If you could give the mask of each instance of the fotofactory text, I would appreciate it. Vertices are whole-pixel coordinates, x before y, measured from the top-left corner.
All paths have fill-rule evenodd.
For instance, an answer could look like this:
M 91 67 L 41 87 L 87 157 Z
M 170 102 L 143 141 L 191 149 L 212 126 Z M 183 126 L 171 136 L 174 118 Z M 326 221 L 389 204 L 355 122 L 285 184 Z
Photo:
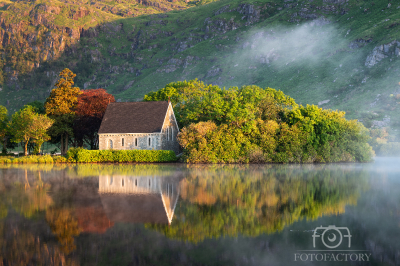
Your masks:
M 294 255 L 294 261 L 321 261 L 325 262 L 329 261 L 334 262 L 353 261 L 370 261 L 372 254 L 367 250 L 351 250 L 351 240 L 352 236 L 348 227 L 337 227 L 334 225 L 330 225 L 326 227 L 322 226 L 314 228 L 312 236 L 314 249 L 308 250 L 299 250 Z

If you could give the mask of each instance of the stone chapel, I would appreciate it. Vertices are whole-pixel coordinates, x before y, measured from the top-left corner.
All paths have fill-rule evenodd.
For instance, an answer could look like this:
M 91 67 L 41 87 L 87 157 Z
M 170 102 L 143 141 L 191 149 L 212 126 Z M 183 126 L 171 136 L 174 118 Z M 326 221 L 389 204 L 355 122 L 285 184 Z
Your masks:
M 180 148 L 177 138 L 179 132 L 179 128 L 170 101 L 153 101 L 151 102 L 130 102 L 110 103 L 107 107 L 98 133 L 99 137 L 99 150 L 109 149 L 120 150 L 132 150 L 136 149 L 145 150 L 172 150 L 178 155 Z

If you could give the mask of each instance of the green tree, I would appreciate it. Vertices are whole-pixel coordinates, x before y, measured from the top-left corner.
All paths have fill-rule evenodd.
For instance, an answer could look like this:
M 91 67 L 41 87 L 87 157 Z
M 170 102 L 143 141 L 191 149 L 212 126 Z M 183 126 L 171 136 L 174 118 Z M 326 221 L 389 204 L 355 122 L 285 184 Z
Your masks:
M 44 103 L 43 103 L 39 101 L 34 101 L 29 103 L 26 105 L 30 105 L 34 107 L 36 112 L 36 113 L 41 114 L 45 114 L 46 112 L 44 107 Z
M 31 124 L 33 121 L 35 114 L 34 108 L 31 106 L 25 106 L 25 107 L 13 114 L 11 120 L 8 125 L 11 132 L 13 136 L 12 141 L 16 143 L 24 142 L 24 152 L 25 156 L 28 155 L 27 149 L 29 141 L 32 137 L 31 130 Z
M 9 129 L 13 136 L 12 141 L 16 143 L 24 142 L 24 152 L 25 156 L 28 155 L 28 145 L 31 140 L 38 146 L 40 152 L 40 147 L 44 141 L 49 139 L 49 136 L 47 135 L 47 131 L 53 123 L 53 120 L 47 117 L 47 115 L 40 115 L 35 112 L 35 108 L 29 105 L 27 105 L 17 112 L 13 114 L 12 119 L 8 125 Z
M 53 89 L 50 95 L 47 99 L 44 106 L 47 114 L 55 121 L 50 130 L 50 135 L 53 137 L 61 137 L 61 153 L 64 155 L 68 149 L 68 138 L 74 133 L 72 128 L 75 115 L 75 108 L 78 102 L 78 96 L 82 93 L 78 87 L 73 87 L 74 83 L 75 74 L 67 68 L 59 73 L 60 78 L 55 85 L 55 89 Z
M 48 135 L 48 131 L 54 122 L 55 121 L 45 115 L 36 114 L 33 118 L 32 122 L 29 129 L 31 133 L 33 138 L 32 142 L 36 144 L 35 149 L 35 153 L 40 153 L 42 144 L 46 141 L 50 140 L 50 136 Z
M 8 120 L 8 112 L 6 108 L 6 107 L 0 105 L 0 138 L 2 142 L 2 153 L 7 153 L 7 136 L 8 130 L 7 126 Z

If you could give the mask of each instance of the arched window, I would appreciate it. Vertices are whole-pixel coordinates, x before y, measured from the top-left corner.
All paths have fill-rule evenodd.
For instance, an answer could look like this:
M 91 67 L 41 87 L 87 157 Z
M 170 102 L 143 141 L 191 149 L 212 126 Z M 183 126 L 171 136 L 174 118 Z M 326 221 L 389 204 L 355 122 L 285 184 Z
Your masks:
M 137 179 L 135 179 L 135 185 L 137 188 Z
M 124 183 L 125 183 L 123 178 L 121 183 L 122 187 L 124 187 Z
M 173 140 L 173 126 L 171 129 L 171 140 Z
M 113 142 L 110 138 L 109 143 L 109 149 L 113 149 Z
M 169 128 L 166 129 L 167 136 L 167 140 L 169 140 Z
M 151 137 L 149 137 L 148 140 L 148 145 L 150 148 L 151 144 Z
M 122 148 L 124 145 L 124 138 L 122 138 L 121 143 Z
M 135 145 L 137 148 L 138 144 L 138 140 L 139 139 L 135 138 Z
M 148 183 L 150 189 L 151 185 L 151 180 L 149 178 L 149 185 Z

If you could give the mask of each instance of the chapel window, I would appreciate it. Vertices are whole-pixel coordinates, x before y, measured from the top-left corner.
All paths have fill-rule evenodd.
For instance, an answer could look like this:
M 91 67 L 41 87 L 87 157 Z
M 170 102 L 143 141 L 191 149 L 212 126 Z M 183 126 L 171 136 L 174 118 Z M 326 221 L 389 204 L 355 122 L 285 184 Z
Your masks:
M 169 140 L 169 128 L 166 129 L 167 135 L 167 140 Z

